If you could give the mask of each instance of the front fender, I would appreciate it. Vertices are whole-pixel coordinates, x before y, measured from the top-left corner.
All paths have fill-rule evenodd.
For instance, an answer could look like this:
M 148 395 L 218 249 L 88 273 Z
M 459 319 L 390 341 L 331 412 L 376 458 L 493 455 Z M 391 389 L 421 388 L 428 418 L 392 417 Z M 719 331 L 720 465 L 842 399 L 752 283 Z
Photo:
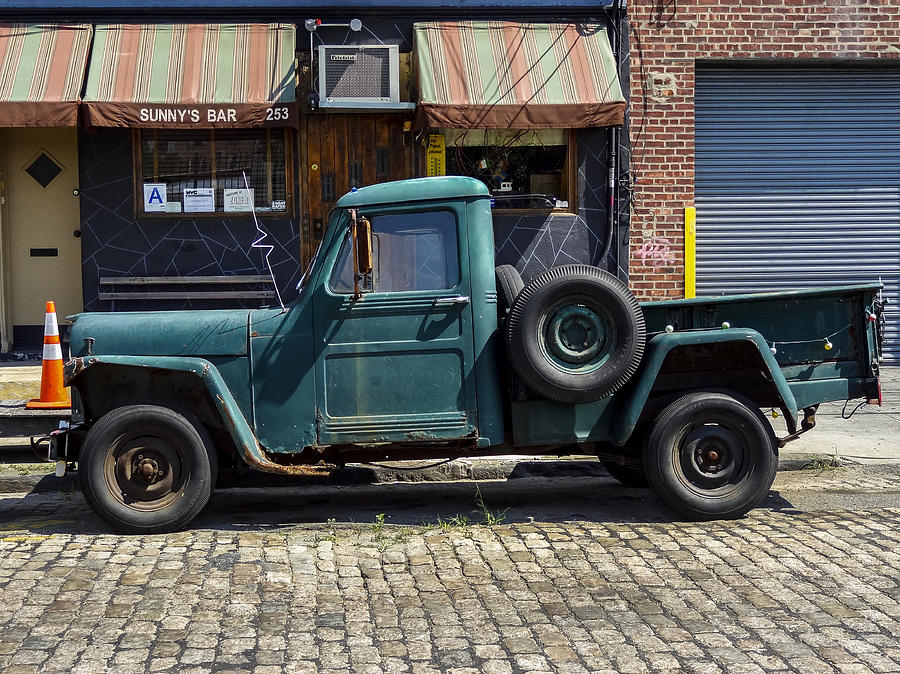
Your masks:
M 221 419 L 223 428 L 229 433 L 241 457 L 250 467 L 267 472 L 284 473 L 284 467 L 269 460 L 246 419 L 217 368 L 206 359 L 195 357 L 160 357 L 113 355 L 98 355 L 71 359 L 64 367 L 64 384 L 78 388 L 87 370 L 101 365 L 122 368 L 137 368 L 179 372 L 196 377 L 206 391 Z
M 797 429 L 798 407 L 793 394 L 768 344 L 760 333 L 751 329 L 725 329 L 663 333 L 658 334 L 648 341 L 640 371 L 629 385 L 630 394 L 614 424 L 611 442 L 620 447 L 628 441 L 644 409 L 657 377 L 668 354 L 675 348 L 707 344 L 733 342 L 748 342 L 754 346 L 779 396 L 790 434 L 795 433 Z

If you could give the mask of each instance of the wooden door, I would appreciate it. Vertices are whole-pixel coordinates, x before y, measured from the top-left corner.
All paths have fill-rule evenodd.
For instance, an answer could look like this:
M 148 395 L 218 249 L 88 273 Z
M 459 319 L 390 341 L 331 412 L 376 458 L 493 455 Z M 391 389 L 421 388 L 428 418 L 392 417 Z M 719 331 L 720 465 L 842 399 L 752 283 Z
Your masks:
M 413 160 L 413 132 L 404 130 L 404 124 L 410 124 L 408 115 L 362 114 L 337 114 L 321 112 L 305 115 L 305 151 L 301 173 L 303 177 L 303 197 L 301 208 L 303 235 L 303 265 L 308 264 L 324 233 L 330 209 L 339 198 L 353 187 L 361 187 L 377 183 L 414 177 Z
M 18 326 L 43 326 L 46 300 L 55 300 L 58 318 L 83 311 L 81 264 L 81 240 L 75 236 L 80 227 L 76 130 L 72 128 L 36 128 L 32 129 L 9 129 L 4 132 L 7 216 L 11 289 L 11 322 Z

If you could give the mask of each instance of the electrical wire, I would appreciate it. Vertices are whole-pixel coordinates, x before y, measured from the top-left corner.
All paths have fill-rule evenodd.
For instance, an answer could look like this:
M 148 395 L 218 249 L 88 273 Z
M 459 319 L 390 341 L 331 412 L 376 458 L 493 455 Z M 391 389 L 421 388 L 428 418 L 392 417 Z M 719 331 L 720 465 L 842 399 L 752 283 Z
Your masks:
M 846 420 L 851 418 L 860 408 L 868 404 L 868 400 L 864 400 L 857 405 L 849 414 L 846 414 L 846 410 L 848 405 L 851 401 L 847 399 L 844 404 L 841 411 L 841 417 Z
M 267 268 L 272 279 L 278 301 L 283 313 L 285 308 L 269 257 L 274 250 L 275 246 L 271 244 L 262 243 L 268 236 L 267 232 L 261 228 L 257 217 L 255 204 L 251 204 L 251 211 L 258 236 L 251 244 L 251 248 L 257 248 L 265 251 L 264 258 Z M 250 188 L 245 171 L 242 170 L 243 180 L 249 197 L 253 193 Z

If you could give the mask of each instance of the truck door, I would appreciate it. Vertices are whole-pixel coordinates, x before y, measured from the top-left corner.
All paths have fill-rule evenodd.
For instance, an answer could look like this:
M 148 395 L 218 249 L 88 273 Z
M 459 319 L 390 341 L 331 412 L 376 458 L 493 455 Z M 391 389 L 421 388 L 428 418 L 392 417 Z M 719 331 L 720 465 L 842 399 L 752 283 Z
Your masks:
M 348 232 L 338 250 L 324 265 L 323 282 L 318 285 L 315 310 L 315 333 L 318 349 L 316 368 L 318 440 L 320 444 L 403 442 L 425 442 L 477 436 L 472 318 L 469 290 L 469 271 L 464 202 L 427 209 L 421 205 L 359 210 L 372 224 L 373 272 L 360 284 L 361 296 L 354 298 L 352 239 Z

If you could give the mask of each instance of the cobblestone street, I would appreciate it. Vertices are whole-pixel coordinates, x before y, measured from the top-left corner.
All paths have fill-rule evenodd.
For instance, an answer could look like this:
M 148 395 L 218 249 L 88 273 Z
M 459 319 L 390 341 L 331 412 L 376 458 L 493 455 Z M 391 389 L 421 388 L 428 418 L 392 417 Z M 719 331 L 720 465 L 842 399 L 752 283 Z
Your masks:
M 488 508 L 472 513 L 473 484 L 402 485 L 361 488 L 321 487 L 305 499 L 302 490 L 263 491 L 236 497 L 220 493 L 192 531 L 143 537 L 113 535 L 90 514 L 79 494 L 49 494 L 0 500 L 0 671 L 79 671 L 421 672 L 601 672 L 682 671 L 705 672 L 900 672 L 900 532 L 896 474 L 851 473 L 804 479 L 794 474 L 781 475 L 766 505 L 737 522 L 676 523 L 648 492 L 623 488 L 606 479 L 540 480 L 481 485 Z M 804 492 L 812 502 L 817 492 L 860 491 L 882 492 L 895 507 L 856 506 L 853 498 L 821 509 L 801 507 Z M 504 521 L 496 525 L 475 524 L 491 514 Z

